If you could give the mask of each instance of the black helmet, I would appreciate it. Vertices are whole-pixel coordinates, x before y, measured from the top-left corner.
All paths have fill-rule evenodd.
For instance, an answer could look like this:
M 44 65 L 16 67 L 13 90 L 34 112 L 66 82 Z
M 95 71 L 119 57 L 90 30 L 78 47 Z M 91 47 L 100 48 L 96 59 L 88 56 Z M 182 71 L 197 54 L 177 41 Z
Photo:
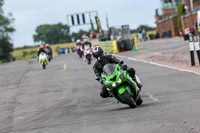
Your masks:
M 103 58 L 103 49 L 99 46 L 95 46 L 97 47 L 94 47 L 92 51 L 93 57 L 97 59 L 98 61 L 102 56 Z

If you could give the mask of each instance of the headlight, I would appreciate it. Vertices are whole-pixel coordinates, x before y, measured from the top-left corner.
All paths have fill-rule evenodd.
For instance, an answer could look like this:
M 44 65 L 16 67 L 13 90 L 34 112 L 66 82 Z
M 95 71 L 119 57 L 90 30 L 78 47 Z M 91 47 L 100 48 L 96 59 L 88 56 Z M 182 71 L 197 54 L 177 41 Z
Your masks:
M 120 78 L 116 81 L 119 83 L 121 83 L 121 79 Z
M 112 87 L 115 87 L 117 85 L 114 83 L 112 83 Z

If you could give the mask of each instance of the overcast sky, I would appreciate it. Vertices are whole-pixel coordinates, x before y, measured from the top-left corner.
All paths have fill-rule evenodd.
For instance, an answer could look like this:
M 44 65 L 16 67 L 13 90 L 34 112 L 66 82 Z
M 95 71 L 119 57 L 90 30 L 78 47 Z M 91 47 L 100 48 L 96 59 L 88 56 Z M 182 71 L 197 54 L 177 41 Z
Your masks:
M 151 26 L 155 26 L 155 16 L 154 18 L 156 8 L 161 8 L 161 4 L 160 0 L 4 0 L 4 4 L 3 8 L 5 14 L 12 13 L 15 19 L 14 24 L 16 31 L 13 35 L 12 38 L 14 45 L 14 47 L 18 47 L 26 45 L 34 45 L 33 38 L 33 34 L 35 34 L 35 30 L 38 25 L 45 24 L 55 24 L 61 22 L 66 25 L 67 23 L 66 15 L 68 14 L 79 13 L 89 11 L 98 11 L 98 13 L 101 23 L 103 29 L 106 29 L 106 13 L 108 16 L 110 26 L 118 25 L 129 24 L 132 29 L 137 27 L 141 24 L 146 24 Z M 71 31 L 77 31 L 78 29 L 82 29 L 86 30 L 89 29 L 89 26 L 79 26 L 77 27 L 71 27 Z

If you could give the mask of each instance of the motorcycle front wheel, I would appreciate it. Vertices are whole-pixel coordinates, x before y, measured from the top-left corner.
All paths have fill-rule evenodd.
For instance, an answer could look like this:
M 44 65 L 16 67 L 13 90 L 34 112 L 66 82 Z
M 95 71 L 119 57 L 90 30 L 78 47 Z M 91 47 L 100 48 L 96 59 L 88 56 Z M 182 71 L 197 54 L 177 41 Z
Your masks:
M 130 105 L 129 106 L 129 107 L 134 108 L 136 107 L 136 105 L 135 101 L 127 91 L 126 91 L 121 95 L 126 104 Z

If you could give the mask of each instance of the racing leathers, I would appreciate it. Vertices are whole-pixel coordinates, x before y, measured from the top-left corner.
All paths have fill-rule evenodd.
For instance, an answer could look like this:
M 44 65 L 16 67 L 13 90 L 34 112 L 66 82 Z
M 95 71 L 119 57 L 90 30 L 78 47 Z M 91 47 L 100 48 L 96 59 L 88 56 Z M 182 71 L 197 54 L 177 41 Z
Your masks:
M 47 54 L 48 57 L 48 55 L 44 49 L 38 49 L 37 54 L 37 60 L 39 60 L 39 56 L 42 52 L 46 54 Z
M 54 58 L 52 57 L 53 53 L 52 55 L 52 50 L 51 46 L 47 46 L 43 49 L 45 49 L 47 55 L 51 55 L 51 58 Z
M 92 46 L 93 45 L 89 42 L 85 42 L 82 44 L 82 48 L 85 49 L 87 47 L 91 48 Z
M 123 61 L 118 60 L 118 59 L 111 55 L 106 55 L 104 56 L 103 56 L 101 60 L 99 60 L 96 62 L 95 63 L 93 67 L 94 72 L 97 78 L 100 79 L 99 81 L 101 84 L 102 85 L 100 95 L 102 98 L 106 98 L 109 97 L 109 93 L 106 88 L 103 84 L 103 83 L 101 76 L 102 72 L 103 74 L 103 69 L 104 65 L 108 64 L 109 63 L 116 64 L 120 64 L 120 66 L 121 66 L 123 70 L 127 71 L 132 78 L 137 84 L 137 85 L 141 90 L 142 85 L 136 81 L 135 73 L 135 69 L 131 68 L 133 67 L 128 67 L 127 65 L 123 65 Z

